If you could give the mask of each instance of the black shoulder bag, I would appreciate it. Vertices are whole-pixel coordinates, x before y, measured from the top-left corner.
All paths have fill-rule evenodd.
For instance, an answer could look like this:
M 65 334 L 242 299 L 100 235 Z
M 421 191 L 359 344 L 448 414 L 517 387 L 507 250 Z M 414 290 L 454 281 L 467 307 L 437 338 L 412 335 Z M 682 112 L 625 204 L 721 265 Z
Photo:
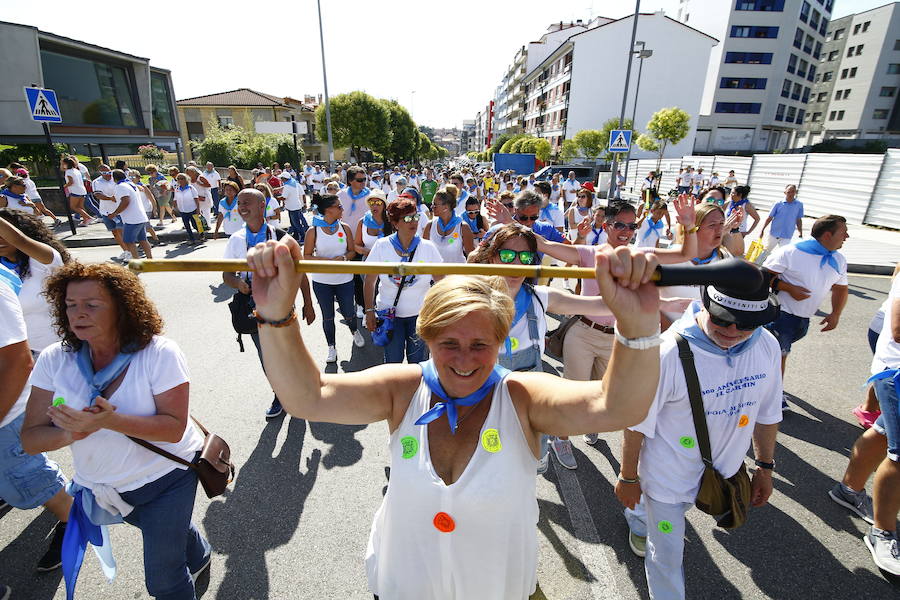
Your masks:
M 244 352 L 244 346 L 241 335 L 245 334 L 249 335 L 258 332 L 258 325 L 253 313 L 256 306 L 251 294 L 244 294 L 238 291 L 233 296 L 228 305 L 231 313 L 232 326 L 237 334 L 237 341 L 239 346 L 240 352 Z M 274 228 L 275 239 L 279 240 L 286 234 L 282 229 Z M 272 229 L 267 225 L 263 225 L 267 227 L 267 239 L 271 239 Z M 249 276 L 244 278 L 248 285 L 252 287 L 252 282 Z

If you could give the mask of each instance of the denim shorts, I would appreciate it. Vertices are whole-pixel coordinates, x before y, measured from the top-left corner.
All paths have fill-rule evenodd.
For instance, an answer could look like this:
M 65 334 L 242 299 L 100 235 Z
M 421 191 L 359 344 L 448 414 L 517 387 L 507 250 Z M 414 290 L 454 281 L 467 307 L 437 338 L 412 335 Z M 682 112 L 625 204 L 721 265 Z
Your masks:
M 881 410 L 881 414 L 873 425 L 873 429 L 879 433 L 886 436 L 888 444 L 887 455 L 889 459 L 895 462 L 900 462 L 900 401 L 892 377 L 872 382 Z
M 46 503 L 66 485 L 66 479 L 55 462 L 49 460 L 44 453 L 33 455 L 26 454 L 21 447 L 20 432 L 25 417 L 24 413 L 0 429 L 0 497 L 15 508 L 22 509 L 31 509 Z
M 779 317 L 771 323 L 765 326 L 777 339 L 783 356 L 789 354 L 793 343 L 801 339 L 807 334 L 809 326 L 809 318 L 804 318 L 782 311 Z
M 123 243 L 136 243 L 140 241 L 146 241 L 147 237 L 146 226 L 147 228 L 147 222 L 141 222 L 143 223 L 129 224 L 123 224 Z
M 124 225 L 120 216 L 118 216 L 111 218 L 106 215 L 101 215 L 102 220 L 108 231 L 121 230 L 123 229 Z

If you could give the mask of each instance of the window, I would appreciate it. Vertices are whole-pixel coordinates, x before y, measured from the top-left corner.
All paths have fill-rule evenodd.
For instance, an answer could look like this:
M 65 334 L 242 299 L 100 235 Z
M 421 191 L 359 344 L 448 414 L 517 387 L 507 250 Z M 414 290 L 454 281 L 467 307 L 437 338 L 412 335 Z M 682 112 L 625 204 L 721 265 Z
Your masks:
M 810 92 L 811 94 L 811 90 L 808 86 L 803 88 L 802 102 L 805 104 L 809 102 Z
M 787 98 L 789 97 L 790 93 L 791 86 L 791 82 L 789 79 L 785 79 L 783 83 L 783 86 L 781 92 L 781 96 Z
M 796 73 L 799 77 L 804 77 L 807 75 L 807 71 L 810 64 L 805 60 L 801 59 L 798 66 Z
M 775 116 L 775 120 L 779 121 L 783 121 L 784 119 L 785 105 L 781 104 L 778 104 L 776 110 Z
M 787 113 L 785 120 L 788 122 L 793 122 L 795 121 L 797 109 L 792 106 L 788 108 Z
M 216 116 L 219 126 L 225 128 L 234 127 L 234 121 L 231 109 L 216 109 Z
M 832 121 L 835 120 L 836 116 L 836 111 L 831 111 L 829 114 L 829 119 L 827 119 Z
M 900 74 L 900 63 L 891 63 L 888 67 L 887 73 L 890 74 Z
M 856 47 L 856 51 L 855 55 L 858 56 L 860 56 L 864 47 L 864 44 L 861 44 Z
M 720 83 L 720 88 L 727 89 L 765 89 L 767 80 L 766 78 L 721 78 Z
M 811 121 L 814 122 L 820 122 L 822 118 L 822 113 L 820 112 L 814 112 L 811 117 Z
M 795 33 L 795 37 L 793 42 L 793 46 L 797 48 L 801 48 L 804 35 L 803 30 L 799 28 L 797 28 Z
M 834 32 L 834 40 L 839 40 L 843 38 L 846 32 L 846 30 L 842 28 L 843 29 L 839 29 Z
M 830 52 L 829 52 L 828 56 L 827 61 L 834 61 L 837 57 L 839 53 L 839 51 L 835 50 Z
M 173 131 L 177 130 L 174 117 L 171 98 L 169 91 L 168 81 L 167 76 L 161 73 L 151 72 L 151 100 L 153 124 L 154 129 L 169 131 Z
M 864 33 L 868 31 L 870 25 L 870 21 L 866 21 L 863 25 L 862 30 Z
M 817 10 L 813 10 L 810 17 L 809 22 L 810 26 L 814 31 L 818 29 L 821 17 L 821 14 Z
M 815 48 L 813 52 L 813 57 L 817 59 L 819 59 L 821 55 L 822 47 L 822 43 L 820 42 L 816 42 L 815 44 Z
M 837 90 L 835 93 L 835 100 L 841 100 L 843 96 L 843 90 Z
M 832 80 L 834 72 L 828 71 L 830 72 L 827 72 L 823 73 L 822 80 L 824 82 L 828 82 Z
M 129 70 L 116 64 L 72 56 L 43 49 L 40 53 L 43 67 L 44 85 L 55 90 L 66 124 L 95 125 L 139 128 L 144 126 L 138 113 Z
M 819 29 L 819 31 L 820 35 L 824 36 L 826 35 L 827 27 L 829 23 L 828 19 L 823 17 L 820 24 Z
M 742 52 L 726 52 L 725 60 L 724 62 L 728 64 L 771 64 L 773 55 L 772 53 Z
M 838 111 L 837 112 L 837 119 L 835 120 L 843 120 L 845 111 L 844 110 L 840 110 Z
M 861 24 L 856 24 L 854 27 L 853 31 L 853 35 L 855 35 L 859 33 L 860 32 Z
M 801 125 L 803 122 L 805 115 L 805 110 L 803 109 L 798 109 L 797 113 L 796 124 Z
M 814 45 L 814 40 L 811 35 L 806 34 L 805 39 L 803 47 L 803 51 L 808 54 L 812 54 L 813 49 Z
M 787 72 L 792 73 L 796 73 L 796 66 L 798 62 L 798 56 L 791 54 L 788 63 L 787 68 Z
M 816 100 L 818 102 L 823 102 L 827 100 L 828 93 L 826 92 L 820 92 L 817 97 Z
M 797 83 L 794 83 L 791 95 L 791 99 L 799 100 L 801 97 L 803 86 Z
M 847 77 L 851 78 L 855 77 L 857 73 L 857 67 L 854 67 L 850 68 L 849 76 Z
M 273 111 L 270 109 L 255 109 L 251 109 L 251 114 L 253 122 L 261 121 L 265 121 L 272 120 L 273 116 Z
M 854 51 L 855 47 L 851 46 L 849 47 L 848 47 L 846 56 L 848 57 L 852 57 L 854 55 Z
M 872 118 L 876 120 L 885 120 L 888 118 L 889 110 L 887 109 L 875 109 Z
M 894 48 L 893 48 L 895 51 L 900 50 L 900 39 L 896 39 L 895 41 Z
M 810 65 L 807 80 L 812 82 L 813 81 L 819 79 L 816 75 L 816 73 L 817 69 L 815 65 Z
M 784 8 L 784 0 L 737 0 L 736 5 L 736 10 L 741 11 L 763 11 L 782 12 Z
M 810 3 L 804 0 L 802 4 L 799 16 L 799 19 L 804 22 L 807 22 L 809 18 L 811 7 Z
M 881 87 L 879 95 L 883 97 L 895 97 L 896 87 Z
M 730 37 L 735 38 L 777 38 L 779 27 L 759 26 L 732 26 Z
M 724 102 L 717 102 L 715 112 L 720 113 L 740 113 L 759 114 L 761 109 L 761 103 Z

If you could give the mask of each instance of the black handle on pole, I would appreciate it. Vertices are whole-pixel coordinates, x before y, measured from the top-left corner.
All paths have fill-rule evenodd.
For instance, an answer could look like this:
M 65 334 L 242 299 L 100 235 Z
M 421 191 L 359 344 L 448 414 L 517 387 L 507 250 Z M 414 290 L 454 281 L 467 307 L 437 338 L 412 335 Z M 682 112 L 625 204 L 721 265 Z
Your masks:
M 764 281 L 762 270 L 755 264 L 736 258 L 727 259 L 703 265 L 662 265 L 657 268 L 660 277 L 655 282 L 657 286 L 698 285 L 712 285 L 726 289 L 738 291 L 751 292 L 760 288 Z

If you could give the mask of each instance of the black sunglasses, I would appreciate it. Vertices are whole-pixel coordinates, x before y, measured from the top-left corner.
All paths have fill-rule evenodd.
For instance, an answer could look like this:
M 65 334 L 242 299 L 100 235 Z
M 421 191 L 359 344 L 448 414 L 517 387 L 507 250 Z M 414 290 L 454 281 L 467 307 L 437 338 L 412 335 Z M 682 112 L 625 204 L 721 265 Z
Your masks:
M 639 227 L 637 223 L 625 223 L 616 221 L 609 224 L 616 230 L 620 230 L 629 229 L 634 232 Z
M 709 318 L 711 323 L 719 327 L 726 328 L 730 327 L 733 324 L 740 331 L 750 331 L 754 330 L 758 327 L 756 326 L 740 325 L 740 324 L 728 322 L 710 313 Z
M 365 178 L 361 179 L 357 178 L 353 180 L 355 181 L 353 182 L 361 183 L 365 183 L 366 181 L 366 179 Z
M 520 215 L 516 214 L 518 215 L 514 215 L 515 220 L 520 221 L 537 221 L 541 218 L 540 217 L 539 215 L 530 216 L 526 215 Z

